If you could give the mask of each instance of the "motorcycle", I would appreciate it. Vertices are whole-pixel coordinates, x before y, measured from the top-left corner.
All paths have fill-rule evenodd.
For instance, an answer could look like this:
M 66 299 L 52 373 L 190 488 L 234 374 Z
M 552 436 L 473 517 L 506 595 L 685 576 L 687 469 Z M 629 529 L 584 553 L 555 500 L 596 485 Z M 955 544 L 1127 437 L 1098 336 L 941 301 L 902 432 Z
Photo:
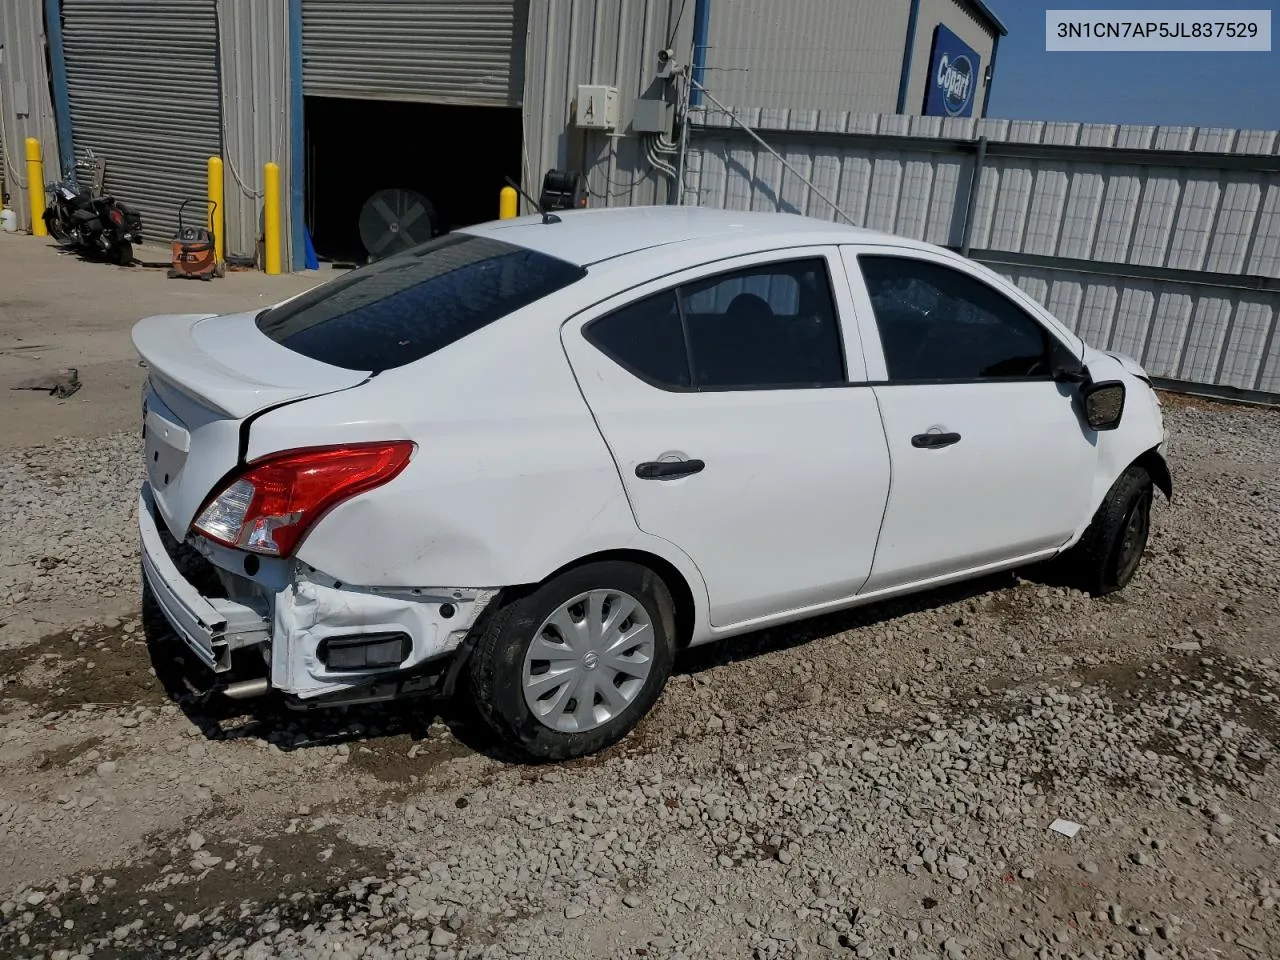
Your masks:
M 134 260 L 133 244 L 141 242 L 142 221 L 139 212 L 109 195 L 93 196 L 91 192 L 78 190 L 76 176 L 68 175 L 62 182 L 47 185 L 46 189 L 52 198 L 43 215 L 48 231 L 60 244 L 78 249 L 88 255 L 103 258 L 121 265 L 130 265 Z M 78 170 L 92 163 L 92 155 L 77 163 Z

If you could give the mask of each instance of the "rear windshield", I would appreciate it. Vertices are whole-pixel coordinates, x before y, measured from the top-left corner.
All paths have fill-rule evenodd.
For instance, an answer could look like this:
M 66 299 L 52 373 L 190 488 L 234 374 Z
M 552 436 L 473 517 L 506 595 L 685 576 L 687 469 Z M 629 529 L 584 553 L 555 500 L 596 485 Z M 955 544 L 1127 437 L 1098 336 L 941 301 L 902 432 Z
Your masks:
M 289 302 L 263 312 L 257 319 L 258 328 L 274 341 L 314 360 L 349 369 L 377 372 L 411 363 L 585 276 L 582 268 L 528 249 L 486 237 L 450 233 L 326 283 Z

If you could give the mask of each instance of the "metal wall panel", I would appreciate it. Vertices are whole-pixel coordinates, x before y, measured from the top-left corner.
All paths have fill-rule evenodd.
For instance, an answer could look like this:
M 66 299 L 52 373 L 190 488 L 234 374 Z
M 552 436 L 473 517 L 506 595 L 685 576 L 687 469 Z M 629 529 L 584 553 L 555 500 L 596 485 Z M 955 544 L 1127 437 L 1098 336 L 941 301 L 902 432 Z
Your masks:
M 910 5 L 906 0 L 845 0 L 839 4 L 826 0 L 713 0 L 704 83 L 716 98 L 729 105 L 810 110 L 846 110 L 892 112 L 896 109 Z
M 44 44 L 43 0 L 0 0 L 0 137 L 6 146 L 3 163 L 5 189 L 10 195 L 10 202 L 23 229 L 30 229 L 29 207 L 25 195 L 28 186 L 25 162 L 25 139 L 34 137 L 41 141 L 47 182 L 59 179 L 60 161 Z
M 526 84 L 523 111 L 525 155 L 524 182 L 535 196 L 547 169 L 568 168 L 586 171 L 593 206 L 622 206 L 666 202 L 674 186 L 647 162 L 643 138 L 629 132 L 635 101 L 642 95 L 656 96 L 667 83 L 655 77 L 658 50 L 670 45 L 686 63 L 692 40 L 694 0 L 530 0 L 528 27 Z M 572 125 L 577 85 L 591 83 L 612 84 L 619 89 L 620 120 L 617 137 L 578 129 Z
M 905 108 L 908 113 L 919 113 L 923 108 L 924 94 L 928 80 L 929 62 L 935 27 L 942 23 L 977 52 L 981 58 L 973 102 L 973 117 L 980 115 L 986 92 L 985 71 L 990 64 L 995 37 L 993 28 L 974 14 L 971 8 L 960 0 L 920 0 L 920 4 L 913 47 Z
M 306 95 L 361 99 L 401 100 L 474 106 L 519 106 L 523 95 L 526 0 L 302 0 L 304 87 Z
M 288 10 L 290 0 L 218 0 L 223 140 L 226 253 L 232 256 L 255 257 L 263 207 L 263 164 L 276 162 L 281 169 L 282 242 L 286 251 L 290 250 L 290 179 L 291 167 Z
M 1157 378 L 1280 396 L 1280 133 L 1215 129 L 1138 127 L 747 109 L 736 112 L 820 190 L 833 198 L 854 224 L 957 248 L 963 244 L 978 134 L 990 139 L 967 234 L 975 256 L 1011 278 L 1094 345 L 1134 355 Z M 839 216 L 810 188 L 718 111 L 695 111 L 683 201 L 733 209 L 780 210 L 834 220 Z M 1120 150 L 1179 151 L 1183 154 L 1117 155 Z
M 198 223 L 204 220 L 208 157 L 221 152 L 218 64 L 215 6 L 210 0 L 62 0 L 64 45 L 73 129 L 78 152 L 90 149 L 106 162 L 104 189 L 142 212 L 144 236 L 151 241 L 166 242 L 177 231 L 179 203 L 189 198 L 188 215 Z

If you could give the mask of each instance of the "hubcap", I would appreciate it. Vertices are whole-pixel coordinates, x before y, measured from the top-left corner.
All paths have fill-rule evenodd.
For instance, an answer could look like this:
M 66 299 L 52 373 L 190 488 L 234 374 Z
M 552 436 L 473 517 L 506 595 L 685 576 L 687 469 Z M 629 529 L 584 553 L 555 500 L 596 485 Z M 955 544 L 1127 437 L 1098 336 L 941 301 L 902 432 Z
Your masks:
M 560 732 L 583 732 L 601 726 L 625 710 L 643 690 L 653 662 L 654 638 L 652 623 L 642 604 L 630 595 L 614 590 L 599 589 L 580 594 L 563 604 L 544 621 L 530 643 L 523 662 L 522 687 L 527 707 L 542 724 Z

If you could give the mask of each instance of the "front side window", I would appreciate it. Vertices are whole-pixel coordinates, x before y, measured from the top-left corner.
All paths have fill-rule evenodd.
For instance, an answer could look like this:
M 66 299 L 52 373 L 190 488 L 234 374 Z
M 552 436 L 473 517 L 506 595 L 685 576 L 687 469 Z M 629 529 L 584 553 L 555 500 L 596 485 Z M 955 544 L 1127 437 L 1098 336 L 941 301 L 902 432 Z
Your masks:
M 416 361 L 586 276 L 583 268 L 535 251 L 490 238 L 461 234 L 445 235 L 334 280 L 259 315 L 256 325 L 272 340 L 311 359 L 348 369 L 378 372 Z
M 644 299 L 590 323 L 583 331 L 587 339 L 621 365 L 657 386 L 679 389 L 756 389 L 837 385 L 847 383 L 840 331 L 825 262 L 821 257 L 759 265 L 699 280 Z
M 890 381 L 973 381 L 1051 377 L 1050 336 L 1043 326 L 997 290 L 967 274 L 933 262 L 893 256 L 865 255 L 858 257 L 882 343 Z

